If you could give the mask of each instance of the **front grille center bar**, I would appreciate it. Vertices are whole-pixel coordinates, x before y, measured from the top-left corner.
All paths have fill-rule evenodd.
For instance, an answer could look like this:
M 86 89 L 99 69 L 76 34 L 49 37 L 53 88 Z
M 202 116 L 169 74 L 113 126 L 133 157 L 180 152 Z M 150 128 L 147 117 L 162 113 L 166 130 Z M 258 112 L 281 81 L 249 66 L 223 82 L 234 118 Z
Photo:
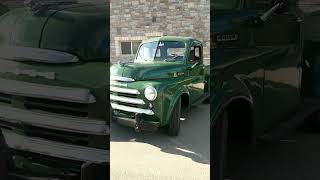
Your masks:
M 53 113 L 37 112 L 31 111 L 15 108 L 4 106 L 0 106 L 0 122 L 2 121 L 15 124 L 24 124 L 44 128 L 57 130 L 77 133 L 97 135 L 109 135 L 110 131 L 109 127 L 104 120 L 92 119 L 77 117 L 68 116 L 52 114 Z
M 31 97 L 38 98 L 56 100 L 64 101 L 69 102 L 82 103 L 84 104 L 95 103 L 96 101 L 95 97 L 92 95 L 88 89 L 78 88 L 65 87 L 45 85 L 19 81 L 14 80 L 0 79 L 0 93 L 10 94 L 11 95 Z

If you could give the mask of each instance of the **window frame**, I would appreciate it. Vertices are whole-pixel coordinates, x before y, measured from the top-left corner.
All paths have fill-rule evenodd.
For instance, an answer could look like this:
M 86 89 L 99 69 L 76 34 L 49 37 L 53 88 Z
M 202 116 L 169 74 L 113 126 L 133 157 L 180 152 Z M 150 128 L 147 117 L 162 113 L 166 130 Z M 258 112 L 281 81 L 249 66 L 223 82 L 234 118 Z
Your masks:
M 201 63 L 202 61 L 202 55 L 203 57 L 202 52 L 202 48 L 203 50 L 202 46 L 198 45 L 194 45 L 190 48 L 189 55 L 190 55 L 190 51 L 191 51 L 193 50 L 194 52 L 194 59 L 195 57 L 194 62 L 193 60 L 192 62 L 190 57 L 188 59 L 188 63 L 190 64 Z M 196 56 L 195 55 L 196 55 L 196 51 L 197 47 L 199 50 L 199 60 L 196 60 Z
M 119 42 L 120 46 L 120 55 L 123 56 L 131 56 L 136 54 L 138 52 L 134 53 L 133 43 L 137 42 L 139 43 L 136 50 L 137 52 L 142 42 L 142 40 L 129 40 L 127 41 L 121 41 Z M 122 43 L 130 43 L 130 54 L 123 54 Z

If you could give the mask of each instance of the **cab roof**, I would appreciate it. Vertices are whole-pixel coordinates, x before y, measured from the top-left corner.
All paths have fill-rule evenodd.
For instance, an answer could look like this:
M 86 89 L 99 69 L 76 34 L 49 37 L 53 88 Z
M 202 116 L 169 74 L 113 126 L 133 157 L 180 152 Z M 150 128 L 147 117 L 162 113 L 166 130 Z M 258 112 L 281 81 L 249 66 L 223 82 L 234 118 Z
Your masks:
M 158 41 L 179 41 L 187 43 L 194 41 L 199 41 L 191 37 L 175 36 L 161 36 L 163 37 L 158 37 L 147 39 L 149 40 L 145 40 L 141 43 L 151 42 Z

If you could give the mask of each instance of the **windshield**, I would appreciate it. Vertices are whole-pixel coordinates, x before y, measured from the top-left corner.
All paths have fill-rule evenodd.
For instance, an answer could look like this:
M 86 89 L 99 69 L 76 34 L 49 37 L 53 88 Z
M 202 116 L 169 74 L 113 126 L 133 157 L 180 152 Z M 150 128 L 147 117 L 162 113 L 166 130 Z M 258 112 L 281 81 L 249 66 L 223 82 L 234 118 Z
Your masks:
M 216 0 L 212 1 L 213 4 L 211 5 L 211 9 L 212 8 L 216 10 L 229 10 L 234 9 L 238 6 L 239 0 Z
M 185 51 L 186 50 L 184 42 L 174 41 L 154 41 L 156 42 L 151 42 L 142 44 L 139 49 L 136 57 L 135 62 L 161 61 L 168 62 L 183 62 Z

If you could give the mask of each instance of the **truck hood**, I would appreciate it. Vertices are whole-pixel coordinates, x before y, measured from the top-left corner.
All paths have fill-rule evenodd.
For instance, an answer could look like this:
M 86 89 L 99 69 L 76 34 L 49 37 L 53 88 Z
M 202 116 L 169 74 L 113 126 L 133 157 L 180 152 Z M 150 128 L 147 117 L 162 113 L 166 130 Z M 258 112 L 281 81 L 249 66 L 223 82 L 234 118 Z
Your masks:
M 100 89 L 106 89 L 108 86 L 108 78 L 102 75 L 107 71 L 106 63 L 81 63 L 70 65 L 54 65 L 42 63 L 29 63 L 6 60 L 0 59 L 0 80 L 10 80 L 27 83 L 60 87 L 77 88 L 81 88 L 90 90 L 93 95 L 102 100 L 104 94 L 101 94 L 102 90 Z
M 104 61 L 108 57 L 106 50 L 108 46 L 107 33 L 107 22 L 106 7 L 105 5 L 83 4 L 76 4 L 72 5 L 68 5 L 54 6 L 44 11 L 40 14 L 35 14 L 27 8 L 18 8 L 3 14 L 0 18 L 0 46 L 13 46 L 46 49 L 59 51 L 69 53 L 77 56 L 83 61 Z M 0 14 L 1 16 L 1 6 L 0 8 Z
M 132 78 L 136 80 L 153 80 L 174 77 L 174 73 L 175 74 L 184 70 L 184 65 L 180 63 L 167 62 L 167 63 L 160 62 L 157 62 L 153 63 L 132 63 L 116 64 L 112 66 L 110 70 L 111 76 L 116 76 L 127 77 Z

